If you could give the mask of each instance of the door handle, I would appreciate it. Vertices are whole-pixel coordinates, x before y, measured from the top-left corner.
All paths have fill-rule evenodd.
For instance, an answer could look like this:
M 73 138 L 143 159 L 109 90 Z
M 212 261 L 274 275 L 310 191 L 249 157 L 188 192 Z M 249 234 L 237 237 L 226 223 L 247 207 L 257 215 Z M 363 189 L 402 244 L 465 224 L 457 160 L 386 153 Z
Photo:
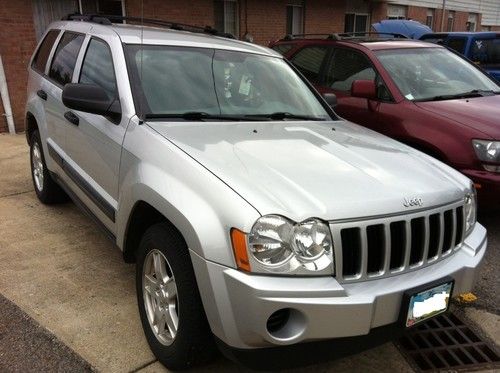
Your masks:
M 47 93 L 43 90 L 38 90 L 37 93 L 38 96 L 42 99 L 46 101 L 47 99 Z
M 64 115 L 65 119 L 74 125 L 78 126 L 79 124 L 79 117 L 72 112 L 71 111 L 67 111 Z

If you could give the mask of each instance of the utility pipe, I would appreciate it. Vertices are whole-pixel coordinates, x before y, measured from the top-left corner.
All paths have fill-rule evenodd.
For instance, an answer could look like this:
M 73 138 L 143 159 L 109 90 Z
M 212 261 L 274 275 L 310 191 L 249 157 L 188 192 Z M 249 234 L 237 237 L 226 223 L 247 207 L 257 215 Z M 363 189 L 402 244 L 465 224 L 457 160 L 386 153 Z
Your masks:
M 5 73 L 1 56 L 0 54 L 0 91 L 2 102 L 4 108 L 8 126 L 9 132 L 11 134 L 15 134 L 15 129 L 9 96 L 7 84 Z

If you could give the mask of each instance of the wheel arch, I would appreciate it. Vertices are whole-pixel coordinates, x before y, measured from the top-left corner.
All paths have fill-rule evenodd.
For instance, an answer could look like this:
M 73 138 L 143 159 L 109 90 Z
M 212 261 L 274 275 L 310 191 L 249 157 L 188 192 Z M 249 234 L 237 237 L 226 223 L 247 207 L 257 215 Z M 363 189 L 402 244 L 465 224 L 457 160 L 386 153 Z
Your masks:
M 39 130 L 38 123 L 33 113 L 29 111 L 26 112 L 25 121 L 25 132 L 28 145 L 31 145 L 31 138 L 34 131 Z

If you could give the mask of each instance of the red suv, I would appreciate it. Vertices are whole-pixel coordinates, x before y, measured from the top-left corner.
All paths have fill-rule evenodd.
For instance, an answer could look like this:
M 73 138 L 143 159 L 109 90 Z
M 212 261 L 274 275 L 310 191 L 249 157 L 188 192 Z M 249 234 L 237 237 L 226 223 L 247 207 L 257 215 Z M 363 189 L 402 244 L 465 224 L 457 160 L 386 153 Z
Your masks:
M 322 93 L 334 93 L 337 97 L 336 112 L 344 118 L 387 135 L 422 151 L 456 168 L 474 181 L 483 207 L 500 207 L 500 86 L 479 68 L 464 58 L 442 46 L 413 40 L 346 37 L 331 35 L 325 38 L 289 37 L 271 44 L 272 48 L 281 53 Z

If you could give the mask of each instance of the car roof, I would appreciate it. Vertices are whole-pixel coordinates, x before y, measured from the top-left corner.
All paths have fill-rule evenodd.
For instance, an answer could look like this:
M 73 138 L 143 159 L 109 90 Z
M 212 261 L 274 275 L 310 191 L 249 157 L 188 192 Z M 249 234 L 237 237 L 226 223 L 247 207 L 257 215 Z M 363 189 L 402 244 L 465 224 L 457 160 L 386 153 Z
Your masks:
M 125 24 L 121 24 L 103 25 L 95 23 L 83 21 L 59 21 L 51 24 L 49 28 L 53 29 L 55 28 L 91 34 L 96 36 L 111 35 L 111 34 L 118 35 L 122 42 L 126 44 L 144 44 L 159 45 L 182 46 L 219 49 L 266 55 L 281 58 L 283 58 L 283 56 L 269 48 L 225 37 L 221 37 L 208 34 L 186 31 L 175 30 L 166 28 Z
M 324 38 L 297 38 L 290 40 L 280 40 L 275 44 L 297 44 L 306 45 L 310 44 L 341 45 L 352 47 L 365 48 L 371 50 L 398 49 L 407 48 L 444 48 L 437 44 L 411 39 L 378 39 L 368 40 L 360 38 L 347 38 L 339 40 Z

